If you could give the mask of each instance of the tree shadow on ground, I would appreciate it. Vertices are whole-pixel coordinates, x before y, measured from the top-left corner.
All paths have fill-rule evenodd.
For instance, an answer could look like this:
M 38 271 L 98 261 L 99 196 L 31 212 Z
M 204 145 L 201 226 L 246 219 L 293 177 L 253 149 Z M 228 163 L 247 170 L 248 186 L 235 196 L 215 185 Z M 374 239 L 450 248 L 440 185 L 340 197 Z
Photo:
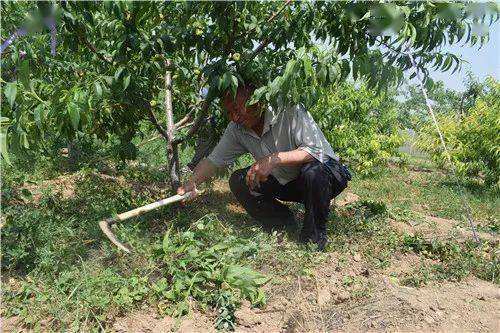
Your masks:
M 43 270 L 48 273 L 71 268 L 77 262 L 91 260 L 104 260 L 121 257 L 99 228 L 98 221 L 113 216 L 113 212 L 121 213 L 167 196 L 163 183 L 154 183 L 154 177 L 141 181 L 132 181 L 115 177 L 105 177 L 95 174 L 86 174 L 64 182 L 57 183 L 64 191 L 50 190 L 40 195 L 36 202 L 23 202 L 14 200 L 10 203 L 8 228 L 2 228 L 2 237 L 12 240 L 5 243 L 3 249 L 4 259 L 13 259 L 12 265 L 6 268 L 14 275 L 24 276 L 34 268 Z M 114 231 L 120 240 L 142 248 L 142 251 L 151 251 L 152 246 L 160 240 L 169 228 L 185 231 L 198 220 L 209 214 L 215 214 L 223 229 L 230 229 L 236 236 L 247 239 L 254 237 L 258 229 L 271 232 L 249 216 L 236 200 L 225 182 L 218 180 L 213 188 L 186 205 L 176 204 L 121 222 Z M 289 239 L 298 240 L 299 224 L 285 228 L 276 228 L 277 231 L 286 233 Z M 291 204 L 292 210 L 297 211 L 297 205 Z M 65 191 L 72 194 L 66 196 L 61 194 Z M 19 254 L 26 254 L 23 258 L 15 256 Z M 138 182 L 142 186 L 134 186 Z
M 492 194 L 494 192 L 491 187 L 488 187 L 485 183 L 478 180 L 471 179 L 467 180 L 459 180 L 450 176 L 442 180 L 439 184 L 440 186 L 445 187 L 457 193 L 465 192 L 466 194 L 479 196 Z
M 220 222 L 223 229 L 230 229 L 240 237 L 245 238 L 250 238 L 254 236 L 256 227 L 266 232 L 271 233 L 275 231 L 286 233 L 289 239 L 298 240 L 298 232 L 300 229 L 300 223 L 285 227 L 271 227 L 263 226 L 260 222 L 252 218 L 236 200 L 231 192 L 218 189 L 213 189 L 200 196 L 193 201 L 183 205 L 176 205 L 156 213 L 148 214 L 145 221 L 146 232 L 155 238 L 155 235 L 163 235 L 170 226 L 180 230 L 187 230 L 194 223 L 198 220 L 209 214 L 215 214 Z M 297 211 L 297 205 L 290 205 L 291 211 Z

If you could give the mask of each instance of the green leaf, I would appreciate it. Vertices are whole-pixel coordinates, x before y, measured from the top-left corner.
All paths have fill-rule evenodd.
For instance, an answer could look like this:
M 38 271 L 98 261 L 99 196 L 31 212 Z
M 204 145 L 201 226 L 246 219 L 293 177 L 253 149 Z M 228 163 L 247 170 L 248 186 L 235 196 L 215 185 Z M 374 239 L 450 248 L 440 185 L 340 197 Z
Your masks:
M 328 70 L 328 76 L 330 83 L 333 83 L 337 78 L 338 74 L 337 67 L 336 67 L 333 65 L 329 65 Z
M 164 239 L 163 237 L 162 247 L 164 254 L 168 254 L 169 253 L 170 239 L 171 228 L 169 228 L 165 234 Z
M 442 71 L 447 71 L 449 70 L 453 63 L 453 58 L 451 56 L 447 56 L 446 60 L 444 62 L 442 69 Z
M 8 118 L 4 117 L 2 117 L 2 126 L 0 129 L 0 153 L 1 155 L 5 160 L 8 164 L 11 164 L 9 155 L 8 151 L 7 138 L 7 128 L 6 126 L 9 120 Z
M 255 271 L 248 267 L 236 265 L 231 265 L 226 268 L 225 274 L 226 282 L 231 285 L 235 287 L 242 288 L 250 288 L 260 286 L 268 282 L 271 279 L 266 277 L 260 273 Z
M 129 73 L 123 80 L 123 90 L 126 90 L 130 83 L 130 77 L 131 77 Z
M 231 76 L 232 76 L 230 72 L 225 72 L 219 80 L 219 89 L 222 93 L 223 92 L 230 86 L 231 82 Z
M 306 51 L 304 46 L 302 46 L 302 47 L 298 49 L 296 53 L 296 57 L 299 59 L 304 58 L 306 54 Z
M 22 131 L 19 135 L 19 141 L 25 149 L 29 149 L 29 144 L 26 132 Z
M 63 11 L 63 15 L 67 17 L 67 18 L 71 20 L 72 24 L 73 23 L 75 22 L 75 18 L 74 17 L 71 13 L 67 11 Z
M 293 73 L 295 66 L 296 61 L 293 59 L 292 59 L 287 63 L 283 76 L 284 80 L 288 80 L 289 78 Z
M 114 79 L 117 81 L 119 78 L 124 69 L 124 67 L 120 66 L 116 71 L 114 75 Z
M 247 103 L 248 105 L 252 105 L 258 102 L 262 96 L 266 91 L 267 90 L 267 86 L 263 86 L 255 90 L 251 98 Z
M 18 76 L 20 80 L 26 89 L 30 89 L 29 82 L 29 61 L 27 60 L 23 60 L 20 65 L 19 67 Z
M 113 77 L 111 76 L 104 76 L 104 80 L 105 80 L 107 85 L 110 86 L 112 85 L 113 81 Z
M 369 18 L 371 15 L 371 11 L 368 10 L 358 21 L 362 21 Z
M 78 130 L 78 126 L 80 121 L 80 115 L 79 108 L 77 104 L 73 102 L 71 102 L 68 104 L 67 111 L 70 118 L 71 123 L 75 131 Z
M 305 58 L 304 60 L 303 58 L 304 72 L 306 79 L 313 76 L 313 69 L 311 60 L 309 58 Z
M 327 69 L 325 65 L 321 64 L 320 67 L 318 74 L 318 80 L 322 83 L 324 83 L 326 80 L 327 73 Z
M 34 110 L 34 119 L 37 126 L 40 130 L 43 130 L 43 126 L 42 125 L 43 121 L 45 121 L 44 116 L 45 116 L 44 111 L 45 108 L 43 104 L 39 104 Z
M 16 98 L 17 92 L 17 86 L 15 83 L 9 82 L 8 84 L 7 82 L 5 89 L 4 88 L 4 93 L 12 109 Z
M 236 94 L 238 86 L 238 80 L 236 76 L 232 75 L 231 74 L 230 80 L 231 78 L 231 88 L 233 96 L 236 96 Z
M 102 97 L 102 88 L 99 82 L 97 80 L 95 83 L 94 81 L 94 86 L 96 94 L 97 97 L 100 98 Z

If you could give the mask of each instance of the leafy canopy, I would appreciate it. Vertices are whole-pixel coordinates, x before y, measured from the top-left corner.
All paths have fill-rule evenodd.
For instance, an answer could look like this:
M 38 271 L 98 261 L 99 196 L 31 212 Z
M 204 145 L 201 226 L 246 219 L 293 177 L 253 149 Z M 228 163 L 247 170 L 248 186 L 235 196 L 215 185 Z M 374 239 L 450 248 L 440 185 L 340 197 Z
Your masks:
M 208 101 L 215 100 L 222 90 L 230 89 L 234 92 L 240 82 L 251 81 L 260 85 L 251 102 L 276 103 L 282 99 L 313 105 L 319 97 L 317 88 L 344 81 L 348 77 L 366 80 L 368 87 L 380 89 L 398 83 L 402 78 L 402 72 L 411 66 L 405 52 L 410 45 L 419 68 L 425 73 L 430 65 L 445 71 L 458 70 L 461 59 L 440 49 L 447 44 L 481 45 L 488 40 L 487 25 L 498 19 L 498 4 L 450 3 L 424 1 L 407 3 L 342 2 L 159 2 L 1 2 L 3 40 L 22 27 L 29 27 L 27 35 L 18 37 L 2 54 L 2 82 L 7 103 L 2 104 L 2 151 L 5 157 L 7 148 L 21 151 L 43 146 L 49 136 L 71 139 L 82 133 L 94 135 L 104 141 L 115 135 L 126 146 L 137 133 L 142 120 L 147 119 L 147 108 L 160 111 L 164 87 L 162 77 L 168 68 L 172 73 L 175 122 L 200 105 L 200 89 L 208 87 Z M 53 39 L 53 29 L 43 24 L 46 17 L 54 19 L 57 39 Z M 51 55 L 51 44 L 55 47 L 56 55 Z

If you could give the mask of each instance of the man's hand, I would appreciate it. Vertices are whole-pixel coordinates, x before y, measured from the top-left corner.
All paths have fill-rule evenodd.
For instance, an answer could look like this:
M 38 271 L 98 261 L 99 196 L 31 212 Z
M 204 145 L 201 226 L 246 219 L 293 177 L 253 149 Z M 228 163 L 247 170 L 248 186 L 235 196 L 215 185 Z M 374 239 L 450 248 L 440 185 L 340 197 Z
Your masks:
M 198 195 L 198 191 L 196 187 L 195 183 L 194 183 L 190 181 L 185 184 L 177 189 L 177 194 L 182 195 L 186 194 L 184 193 L 192 192 L 192 194 L 187 198 L 182 201 L 183 203 L 187 201 L 189 201 L 193 199 Z
M 205 158 L 196 166 L 191 177 L 189 181 L 182 186 L 177 189 L 177 194 L 182 195 L 189 192 L 193 192 L 190 197 L 182 201 L 184 203 L 193 199 L 198 196 L 199 193 L 196 187 L 196 184 L 200 184 L 211 178 L 215 174 L 217 167 L 209 160 Z
M 279 162 L 279 158 L 274 154 L 265 157 L 255 162 L 250 168 L 247 173 L 246 178 L 246 183 L 252 190 L 259 186 L 260 183 L 266 181 L 269 175 L 273 169 L 277 166 Z

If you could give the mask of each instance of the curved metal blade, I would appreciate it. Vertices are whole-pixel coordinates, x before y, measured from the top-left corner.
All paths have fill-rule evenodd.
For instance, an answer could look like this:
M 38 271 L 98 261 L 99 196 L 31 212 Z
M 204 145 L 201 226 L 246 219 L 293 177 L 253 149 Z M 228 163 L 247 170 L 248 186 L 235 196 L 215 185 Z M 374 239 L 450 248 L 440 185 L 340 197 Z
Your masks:
M 147 205 L 133 209 L 133 210 L 119 214 L 114 218 L 109 218 L 105 220 L 100 221 L 99 225 L 104 234 L 108 237 L 108 239 L 120 249 L 127 253 L 131 253 L 131 249 L 118 240 L 111 230 L 111 225 L 112 225 L 118 222 L 123 221 L 132 217 L 138 216 L 155 209 L 167 205 L 186 199 L 194 195 L 194 192 L 189 192 L 182 195 L 175 195 L 171 197 L 163 199 Z M 197 194 L 202 193 L 202 191 L 197 191 Z
M 111 219 L 106 219 L 108 220 L 103 220 L 99 222 L 99 225 L 104 234 L 108 237 L 109 240 L 119 248 L 127 253 L 128 253 L 132 251 L 124 245 L 124 244 L 120 242 L 112 232 L 110 228 L 111 225 L 115 223 L 115 220 Z

